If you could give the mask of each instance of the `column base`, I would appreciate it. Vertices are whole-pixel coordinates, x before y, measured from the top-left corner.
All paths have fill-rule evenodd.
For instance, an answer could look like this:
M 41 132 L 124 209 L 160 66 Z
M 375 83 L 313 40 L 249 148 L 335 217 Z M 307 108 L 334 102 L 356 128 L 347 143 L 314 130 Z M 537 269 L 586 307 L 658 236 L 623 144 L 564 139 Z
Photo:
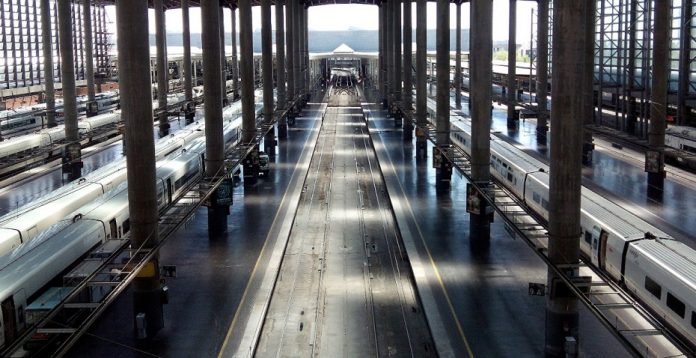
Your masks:
M 75 142 L 69 144 L 64 147 L 62 155 L 62 170 L 63 178 L 69 181 L 75 180 L 81 177 L 81 170 L 83 166 L 83 162 L 81 160 L 81 146 L 79 142 Z
M 227 233 L 227 218 L 230 212 L 230 208 L 229 205 L 212 205 L 208 207 L 208 226 L 209 238 L 214 238 L 220 235 Z
M 440 164 L 439 168 L 436 168 L 436 191 L 439 192 L 449 191 L 451 187 L 452 165 L 448 159 L 441 155 Z
M 583 150 L 582 159 L 582 164 L 586 166 L 591 166 L 593 161 L 593 156 L 594 144 L 590 142 L 585 142 L 584 144 L 583 142 L 583 147 L 582 152 Z
M 555 304 L 550 301 L 547 302 L 545 331 L 545 343 L 544 356 L 548 358 L 557 358 L 576 357 L 572 353 L 572 349 L 565 349 L 570 347 L 566 347 L 566 337 L 574 337 L 576 341 L 579 322 L 579 316 L 576 309 L 569 312 L 556 312 L 549 307 L 551 305 L 560 305 L 560 303 Z M 569 299 L 563 298 L 564 301 Z
M 254 149 L 244 160 L 243 165 L 243 171 L 244 185 L 248 186 L 256 184 L 259 176 L 260 169 L 258 157 L 258 149 Z
M 277 144 L 274 130 L 272 128 L 271 130 L 264 138 L 264 152 L 271 157 L 275 157 L 275 148 Z
M 281 121 L 282 123 L 279 123 L 278 126 L 278 139 L 282 140 L 287 139 L 288 135 L 288 127 L 286 123 L 284 123 L 286 121 Z
M 88 117 L 92 117 L 98 115 L 98 105 L 96 101 L 91 101 L 86 103 L 86 116 Z
M 662 201 L 664 193 L 664 184 L 666 172 L 662 171 L 657 173 L 653 173 L 649 172 L 647 179 L 647 196 L 651 199 L 657 201 Z
M 416 129 L 416 158 L 419 160 L 425 160 L 427 157 L 427 147 L 428 149 L 426 137 L 423 137 L 419 136 L 419 129 Z
M 414 128 L 412 124 L 404 122 L 403 131 L 403 137 L 404 141 L 410 142 L 413 138 L 413 132 Z
M 547 144 L 548 134 L 548 126 L 544 125 L 537 125 L 536 131 L 536 135 L 537 143 L 540 144 Z
M 156 277 L 136 278 L 134 281 L 133 300 L 134 326 L 135 336 L 140 339 L 146 339 L 153 338 L 164 326 L 162 291 L 159 281 L 158 274 Z M 144 314 L 144 320 L 141 320 L 140 314 Z M 156 266 L 157 261 L 153 261 Z
M 195 105 L 187 103 L 186 108 L 184 113 L 185 119 L 185 124 L 188 125 L 194 122 L 195 118 Z M 193 102 L 188 102 L 191 103 Z
M 170 130 L 171 126 L 168 121 L 165 120 L 165 122 L 160 121 L 159 126 L 158 134 L 160 137 L 161 138 L 168 136 L 170 134 Z

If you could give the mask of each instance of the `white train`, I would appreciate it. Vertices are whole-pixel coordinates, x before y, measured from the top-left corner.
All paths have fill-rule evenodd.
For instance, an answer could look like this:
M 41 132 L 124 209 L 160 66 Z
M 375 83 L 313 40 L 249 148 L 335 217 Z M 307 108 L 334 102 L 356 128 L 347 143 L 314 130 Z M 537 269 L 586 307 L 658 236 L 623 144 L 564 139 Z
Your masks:
M 64 125 L 61 124 L 55 127 L 43 129 L 34 133 L 11 138 L 7 140 L 0 142 L 0 158 L 4 158 L 36 149 L 47 147 L 58 141 L 65 139 L 65 132 Z M 88 134 L 100 127 L 121 122 L 120 111 L 110 113 L 106 113 L 91 117 L 81 119 L 78 123 L 78 129 L 81 134 Z
M 64 270 L 94 247 L 112 238 L 120 238 L 129 233 L 129 217 L 127 187 L 124 183 L 104 197 L 85 206 L 51 227 L 32 241 L 0 259 L 0 302 L 3 308 L 0 314 L 0 321 L 4 329 L 0 331 L 0 348 L 14 340 L 27 326 L 25 309 L 34 295 Z M 174 158 L 163 161 L 157 170 L 157 196 L 159 208 L 164 208 L 174 198 L 182 194 L 183 189 L 201 173 L 201 155 L 205 150 L 204 139 L 200 138 L 190 145 L 187 151 Z
M 665 142 L 666 146 L 696 154 L 696 128 L 683 126 L 670 126 L 666 129 Z
M 93 172 L 77 181 L 56 190 L 39 200 L 28 204 L 19 209 L 0 217 L 0 256 L 5 255 L 16 247 L 31 240 L 52 225 L 73 211 L 94 200 L 108 191 L 126 181 L 126 162 L 124 158 Z M 183 148 L 204 135 L 204 123 L 194 123 L 186 128 L 158 141 L 155 148 L 155 158 L 159 160 L 175 154 Z M 234 139 L 241 122 L 241 103 L 237 102 L 223 111 L 223 118 L 225 122 L 223 130 L 227 142 Z M 262 105 L 258 104 L 257 113 L 261 111 Z
M 605 272 L 613 279 L 627 288 L 658 316 L 685 338 L 692 346 L 696 344 L 696 251 L 676 240 L 660 230 L 607 199 L 583 187 L 582 192 L 581 223 L 583 234 L 579 239 L 582 255 L 591 263 Z M 548 221 L 549 167 L 504 141 L 491 137 L 491 174 L 540 216 Z M 451 140 L 470 154 L 470 120 L 452 121 Z
M 48 127 L 43 113 L 46 109 L 46 104 L 42 103 L 32 106 L 0 111 L 0 133 L 4 136 L 12 136 Z M 96 94 L 95 97 L 98 113 L 102 113 L 118 109 L 119 103 L 119 93 L 117 90 Z M 56 102 L 56 123 L 63 123 L 63 102 L 59 98 Z M 79 96 L 77 99 L 77 108 L 78 114 L 82 113 L 86 113 L 86 108 L 87 96 Z
M 51 280 L 96 246 L 110 239 L 121 238 L 128 234 L 130 228 L 128 206 L 127 183 L 123 182 L 110 192 L 70 213 L 61 220 L 56 222 L 33 240 L 18 247 L 6 255 L 0 257 L 0 304 L 3 308 L 0 314 L 0 337 L 0 349 L 14 340 L 20 332 L 28 326 L 24 311 L 27 306 Z M 203 173 L 203 162 L 205 151 L 205 138 L 197 138 L 175 154 L 158 162 L 156 174 L 158 207 L 161 211 L 175 198 L 183 194 L 190 183 Z M 241 136 L 242 117 L 238 116 L 234 119 L 226 122 L 224 138 L 228 147 L 232 146 L 238 142 Z M 262 105 L 257 105 L 256 109 L 257 117 L 261 113 Z

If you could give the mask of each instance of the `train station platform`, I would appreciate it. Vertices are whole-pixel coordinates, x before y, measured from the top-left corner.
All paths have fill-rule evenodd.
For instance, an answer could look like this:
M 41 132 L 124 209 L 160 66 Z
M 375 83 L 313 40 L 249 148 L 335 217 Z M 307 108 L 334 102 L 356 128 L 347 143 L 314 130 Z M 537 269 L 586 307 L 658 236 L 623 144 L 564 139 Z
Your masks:
M 419 299 L 439 356 L 498 357 L 535 357 L 543 354 L 545 298 L 528 295 L 528 282 L 546 282 L 546 267 L 523 242 L 511 238 L 499 219 L 492 225 L 490 246 L 483 248 L 470 244 L 468 215 L 462 214 L 466 201 L 466 180 L 457 174 L 453 176 L 451 191 L 442 195 L 435 191 L 435 172 L 429 160 L 415 160 L 415 142 L 404 142 L 402 132 L 377 104 L 365 100 L 360 104 L 369 118 L 369 131 L 391 206 L 394 210 L 395 224 L 403 241 L 405 270 L 413 273 Z M 191 223 L 165 246 L 161 253 L 161 263 L 177 265 L 177 277 L 168 279 L 170 302 L 165 308 L 165 329 L 147 343 L 137 342 L 132 333 L 132 296 L 125 293 L 69 353 L 78 356 L 131 357 L 156 356 L 230 356 L 233 338 L 250 321 L 242 316 L 250 305 L 264 305 L 267 300 L 254 300 L 254 294 L 262 285 L 255 278 L 270 266 L 271 256 L 282 237 L 279 233 L 286 219 L 295 212 L 286 204 L 290 197 L 309 191 L 304 179 L 310 171 L 309 158 L 314 150 L 324 104 L 310 104 L 290 129 L 288 141 L 280 141 L 270 175 L 253 186 L 236 186 L 226 237 L 208 238 L 206 210 L 200 210 Z M 347 349 L 333 342 L 347 343 L 365 334 L 369 323 L 340 325 L 342 320 L 355 323 L 360 315 L 348 308 L 361 306 L 365 296 L 355 294 L 365 282 L 362 270 L 347 272 L 347 265 L 331 268 L 312 260 L 313 267 L 336 279 L 325 282 L 339 291 L 319 303 L 324 306 L 335 300 L 333 310 L 322 311 L 320 325 L 338 324 L 344 330 L 326 331 L 330 338 L 316 342 L 319 356 L 351 356 L 350 352 L 371 352 L 369 339 Z M 580 356 L 603 356 L 622 357 L 627 355 L 590 313 L 580 308 Z M 269 306 L 278 316 L 265 316 L 264 326 L 291 331 L 296 339 L 301 329 L 308 335 L 315 334 L 310 324 L 301 327 L 296 307 L 287 302 L 280 307 Z M 343 247 L 334 238 L 326 247 L 326 259 L 366 263 L 362 244 Z M 342 175 L 341 166 L 356 173 L 356 161 L 344 150 L 334 150 L 334 170 L 317 171 L 317 175 Z M 283 340 L 272 339 L 268 355 L 295 356 L 292 350 L 284 350 Z M 319 226 L 302 225 L 302 233 L 321 232 L 327 225 L 319 215 L 310 215 Z M 346 132 L 336 138 L 347 143 L 354 141 L 357 127 L 344 125 Z M 380 293 L 385 300 L 373 303 L 389 305 L 398 293 L 386 290 Z M 361 216 L 346 210 L 343 228 Z M 346 282 L 340 277 L 351 272 L 359 275 Z M 351 296 L 359 301 L 343 306 Z M 297 261 L 301 256 L 299 247 L 296 255 L 290 255 Z M 349 283 L 356 283 L 355 289 L 347 291 Z M 330 182 L 346 185 L 347 181 L 335 180 Z M 236 356 L 249 356 L 250 350 Z M 379 245 L 376 252 L 387 251 Z M 383 222 L 378 216 L 373 223 Z M 282 318 L 290 312 L 295 316 Z

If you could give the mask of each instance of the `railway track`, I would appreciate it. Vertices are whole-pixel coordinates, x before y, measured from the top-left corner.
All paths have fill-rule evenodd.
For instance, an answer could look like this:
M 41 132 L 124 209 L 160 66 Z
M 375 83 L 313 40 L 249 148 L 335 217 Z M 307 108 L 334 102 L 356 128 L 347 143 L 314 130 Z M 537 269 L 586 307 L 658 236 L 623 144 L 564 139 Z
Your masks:
M 272 356 L 436 356 L 433 340 L 419 301 L 408 261 L 387 195 L 386 189 L 357 96 L 342 93 L 329 96 L 329 104 L 309 170 L 274 290 L 254 354 L 261 357 Z

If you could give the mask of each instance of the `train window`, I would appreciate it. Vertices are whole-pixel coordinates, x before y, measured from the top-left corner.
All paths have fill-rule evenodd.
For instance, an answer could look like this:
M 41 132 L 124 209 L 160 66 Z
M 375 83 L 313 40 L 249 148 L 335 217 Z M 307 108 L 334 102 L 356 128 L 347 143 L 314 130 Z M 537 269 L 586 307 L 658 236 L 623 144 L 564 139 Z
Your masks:
M 696 328 L 696 312 L 692 311 L 691 320 L 691 326 L 694 328 Z
M 685 305 L 682 301 L 675 297 L 670 293 L 668 291 L 667 296 L 667 306 L 671 309 L 681 317 L 684 318 L 685 312 Z
M 542 198 L 542 203 L 541 203 L 543 208 L 547 210 L 548 210 L 549 203 L 546 199 Z
M 586 243 L 591 244 L 592 240 L 592 234 L 590 232 L 586 231 L 584 236 Z
M 511 182 L 512 182 L 513 178 L 512 173 L 510 172 L 508 172 L 507 176 L 507 180 Z
M 661 301 L 661 286 L 656 282 L 652 279 L 650 277 L 646 276 L 644 286 L 646 290 L 652 294 Z
M 541 203 L 541 198 L 539 194 L 535 192 L 533 192 L 533 201 L 535 201 L 537 203 Z
M 123 235 L 127 234 L 128 233 L 130 228 L 130 224 L 129 219 L 126 219 L 123 223 Z

